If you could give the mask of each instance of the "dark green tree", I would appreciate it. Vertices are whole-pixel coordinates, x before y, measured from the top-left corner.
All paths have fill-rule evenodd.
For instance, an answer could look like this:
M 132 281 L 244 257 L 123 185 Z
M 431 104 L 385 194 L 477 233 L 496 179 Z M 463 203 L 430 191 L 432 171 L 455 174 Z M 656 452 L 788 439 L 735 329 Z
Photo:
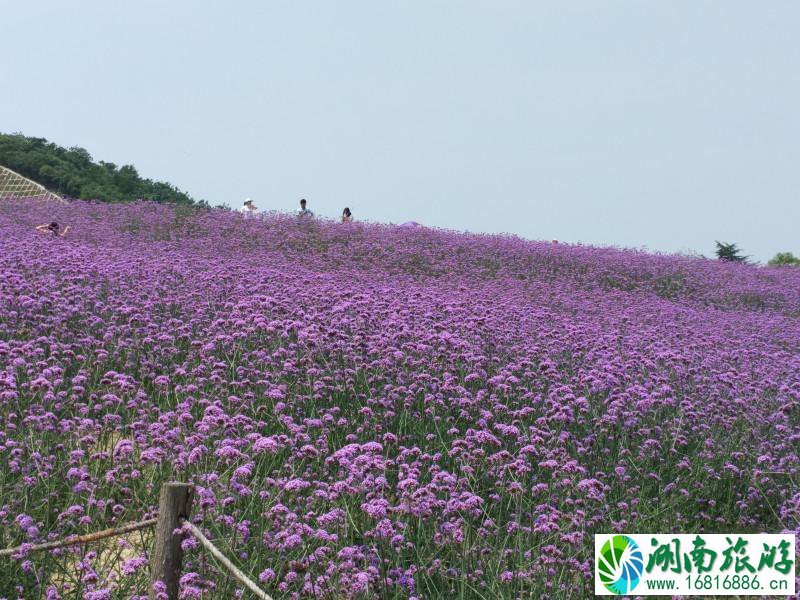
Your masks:
M 40 138 L 27 137 L 21 134 L 0 134 L 0 164 L 42 185 L 49 190 L 64 196 L 81 199 L 109 201 L 127 201 L 143 199 L 165 202 L 193 204 L 194 200 L 188 195 L 169 183 L 153 181 L 141 177 L 132 165 L 119 166 L 109 162 L 94 162 L 89 152 L 80 147 L 64 148 Z
M 716 254 L 719 259 L 724 261 L 746 263 L 749 257 L 741 254 L 741 249 L 734 243 L 724 243 L 716 240 Z

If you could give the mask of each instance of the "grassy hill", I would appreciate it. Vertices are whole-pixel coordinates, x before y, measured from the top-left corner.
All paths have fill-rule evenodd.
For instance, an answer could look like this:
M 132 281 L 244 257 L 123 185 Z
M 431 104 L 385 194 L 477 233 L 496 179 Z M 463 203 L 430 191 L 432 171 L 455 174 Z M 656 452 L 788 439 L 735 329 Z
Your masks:
M 67 149 L 41 138 L 29 137 L 19 134 L 0 134 L 0 165 L 5 166 L 63 196 L 89 200 L 100 200 L 116 202 L 143 199 L 165 202 L 191 204 L 195 202 L 193 198 L 173 185 L 165 182 L 155 181 L 141 177 L 132 165 L 117 166 L 113 163 L 101 161 L 95 162 L 89 152 L 82 148 L 74 147 Z

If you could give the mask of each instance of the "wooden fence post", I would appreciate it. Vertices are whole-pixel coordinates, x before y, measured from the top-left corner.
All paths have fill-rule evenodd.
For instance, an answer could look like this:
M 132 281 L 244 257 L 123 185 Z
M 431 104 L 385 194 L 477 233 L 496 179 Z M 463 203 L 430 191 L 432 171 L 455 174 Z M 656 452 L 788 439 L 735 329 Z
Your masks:
M 157 596 L 155 584 L 162 581 L 166 588 L 167 600 L 177 600 L 181 574 L 182 552 L 180 536 L 173 535 L 173 531 L 181 526 L 180 519 L 189 517 L 192 500 L 192 488 L 190 484 L 175 482 L 166 482 L 161 486 L 159 501 L 158 518 L 156 526 L 154 546 L 151 555 L 151 580 L 149 596 L 150 600 L 156 600 Z

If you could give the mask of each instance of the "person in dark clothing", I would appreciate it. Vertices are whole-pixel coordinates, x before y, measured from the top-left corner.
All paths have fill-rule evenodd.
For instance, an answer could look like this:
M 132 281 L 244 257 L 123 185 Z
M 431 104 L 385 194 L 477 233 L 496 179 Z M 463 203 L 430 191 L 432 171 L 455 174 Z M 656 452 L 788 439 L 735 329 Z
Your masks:
M 52 222 L 49 224 L 43 224 L 36 227 L 37 231 L 43 234 L 52 235 L 62 237 L 67 233 L 71 226 L 67 226 L 62 230 L 60 226 L 57 222 Z

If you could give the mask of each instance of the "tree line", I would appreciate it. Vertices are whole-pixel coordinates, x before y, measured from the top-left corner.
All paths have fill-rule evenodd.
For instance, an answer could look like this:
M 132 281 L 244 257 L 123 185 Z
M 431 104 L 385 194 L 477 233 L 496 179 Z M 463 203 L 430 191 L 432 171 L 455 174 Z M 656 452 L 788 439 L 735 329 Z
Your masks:
M 716 252 L 717 258 L 724 261 L 746 263 L 750 257 L 743 254 L 741 249 L 734 243 L 728 243 L 716 241 Z M 790 252 L 780 252 L 767 262 L 769 266 L 800 266 L 800 257 L 796 257 Z
M 171 184 L 141 177 L 132 165 L 117 166 L 113 163 L 101 161 L 95 162 L 88 151 L 79 147 L 64 148 L 43 138 L 29 137 L 19 134 L 0 134 L 0 164 L 62 196 L 79 199 L 117 202 L 144 199 L 156 201 L 186 204 L 207 204 L 203 202 L 196 203 L 192 197 Z

